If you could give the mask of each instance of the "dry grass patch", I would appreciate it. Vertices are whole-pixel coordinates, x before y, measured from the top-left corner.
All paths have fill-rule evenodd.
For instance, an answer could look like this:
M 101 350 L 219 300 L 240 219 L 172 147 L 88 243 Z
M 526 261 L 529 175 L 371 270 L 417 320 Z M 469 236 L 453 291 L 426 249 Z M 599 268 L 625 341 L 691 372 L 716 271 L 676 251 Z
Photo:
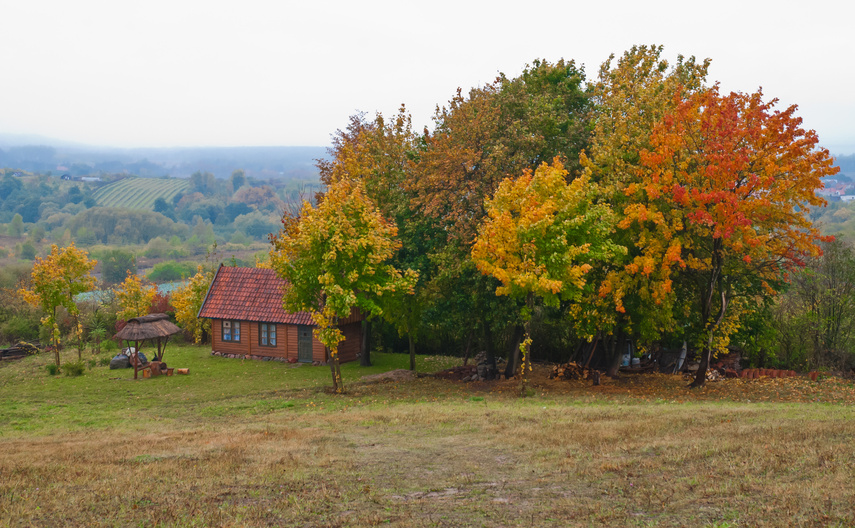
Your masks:
M 537 401 L 499 402 L 485 401 L 449 401 L 446 405 L 408 404 L 299 414 L 274 413 L 258 424 L 224 422 L 196 430 L 158 431 L 151 423 L 143 434 L 108 433 L 0 441 L 0 521 L 5 525 L 132 526 L 497 526 L 851 526 L 854 522 L 851 480 L 855 466 L 850 447 L 855 433 L 852 411 L 843 406 L 765 405 L 543 405 Z
M 91 371 L 81 378 L 29 376 L 27 364 L 0 371 L 0 392 L 11 427 L 0 427 L 0 526 L 297 526 L 301 527 L 402 526 L 854 526 L 855 414 L 849 404 L 853 384 L 842 380 L 730 380 L 691 392 L 676 376 L 630 377 L 595 388 L 581 382 L 552 381 L 536 371 L 533 398 L 518 399 L 515 381 L 464 384 L 427 378 L 379 383 L 358 383 L 358 376 L 375 372 L 351 366 L 347 395 L 333 396 L 323 391 L 329 370 L 214 359 L 188 348 L 174 357 L 194 369 L 190 378 L 135 382 L 114 380 L 115 373 Z M 129 401 L 146 408 L 129 411 Z

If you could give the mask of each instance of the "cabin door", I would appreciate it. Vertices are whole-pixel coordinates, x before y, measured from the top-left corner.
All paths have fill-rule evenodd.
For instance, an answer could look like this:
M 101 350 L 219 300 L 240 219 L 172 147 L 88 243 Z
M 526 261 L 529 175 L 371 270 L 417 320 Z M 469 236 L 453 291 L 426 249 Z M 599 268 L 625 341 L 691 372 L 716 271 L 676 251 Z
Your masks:
M 298 362 L 312 362 L 313 358 L 312 327 L 310 326 L 300 325 L 302 326 L 298 326 Z

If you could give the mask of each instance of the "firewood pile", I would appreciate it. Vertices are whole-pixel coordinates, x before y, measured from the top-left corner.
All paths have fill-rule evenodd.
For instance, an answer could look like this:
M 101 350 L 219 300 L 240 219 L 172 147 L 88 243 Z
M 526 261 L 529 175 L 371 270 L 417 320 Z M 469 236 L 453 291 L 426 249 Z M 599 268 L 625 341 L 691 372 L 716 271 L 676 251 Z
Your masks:
M 465 378 L 469 378 L 477 373 L 477 369 L 476 365 L 468 365 L 464 366 L 460 366 L 447 369 L 442 371 L 436 372 L 434 376 L 437 378 L 455 381 L 460 381 Z
M 584 367 L 575 362 L 567 363 L 553 366 L 552 370 L 549 376 L 550 379 L 559 379 L 570 380 L 589 379 L 592 370 Z
M 4 349 L 0 349 L 0 360 L 9 360 L 20 359 L 24 357 L 38 353 L 40 350 L 38 345 L 22 341 L 11 347 Z

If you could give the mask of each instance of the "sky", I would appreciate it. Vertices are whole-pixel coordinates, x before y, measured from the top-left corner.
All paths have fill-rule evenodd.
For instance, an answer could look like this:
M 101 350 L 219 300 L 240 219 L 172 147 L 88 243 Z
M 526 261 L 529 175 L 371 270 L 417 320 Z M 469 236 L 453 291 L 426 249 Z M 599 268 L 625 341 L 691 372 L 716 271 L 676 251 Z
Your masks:
M 855 2 L 816 0 L 809 2 L 751 0 L 698 2 L 649 0 L 585 2 L 528 0 L 524 2 L 432 0 L 428 2 L 384 1 L 200 1 L 0 0 L 0 134 L 32 134 L 89 145 L 126 147 L 219 146 L 325 146 L 354 112 L 391 114 L 406 103 L 416 128 L 432 125 L 434 110 L 452 97 L 459 86 L 464 90 L 493 81 L 500 72 L 515 78 L 533 59 L 572 59 L 585 66 L 589 80 L 595 78 L 601 62 L 638 44 L 662 44 L 665 58 L 673 61 L 680 54 L 713 59 L 708 80 L 720 82 L 723 91 L 755 92 L 761 86 L 766 97 L 780 99 L 781 108 L 797 103 L 805 127 L 817 130 L 821 144 L 836 154 L 855 154 Z

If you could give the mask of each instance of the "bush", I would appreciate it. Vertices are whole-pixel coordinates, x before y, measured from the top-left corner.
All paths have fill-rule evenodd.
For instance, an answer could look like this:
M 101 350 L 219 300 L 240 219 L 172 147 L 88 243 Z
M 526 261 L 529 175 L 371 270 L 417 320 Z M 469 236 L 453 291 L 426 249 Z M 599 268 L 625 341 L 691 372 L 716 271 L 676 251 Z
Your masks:
M 21 315 L 14 315 L 0 325 L 0 337 L 3 341 L 14 342 L 22 340 L 34 340 L 39 337 L 40 322 L 37 317 L 28 318 Z
M 152 270 L 147 276 L 148 280 L 154 283 L 159 283 L 179 281 L 192 276 L 196 273 L 196 268 L 192 264 L 184 262 L 181 263 L 173 261 L 169 261 L 155 265 Z
M 59 370 L 59 367 L 55 364 L 47 364 L 45 368 L 50 376 L 54 376 L 58 374 Z
M 75 377 L 82 375 L 85 371 L 85 364 L 81 361 L 76 362 L 66 363 L 64 368 L 64 372 L 66 376 Z

